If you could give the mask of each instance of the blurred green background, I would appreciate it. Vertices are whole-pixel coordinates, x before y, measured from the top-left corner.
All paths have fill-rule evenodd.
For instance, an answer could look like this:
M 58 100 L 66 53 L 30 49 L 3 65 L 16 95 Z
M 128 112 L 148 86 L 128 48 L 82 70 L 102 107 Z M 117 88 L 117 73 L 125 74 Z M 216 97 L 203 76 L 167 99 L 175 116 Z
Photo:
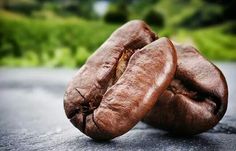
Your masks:
M 191 44 L 198 48 L 206 57 L 212 60 L 223 61 L 236 61 L 236 16 L 235 12 L 236 4 L 236 0 L 0 0 L 0 66 L 19 67 L 33 67 L 37 66 L 56 67 L 68 67 L 72 68 L 81 66 L 86 60 L 109 36 L 113 31 L 127 21 L 134 19 L 141 19 L 146 21 L 160 37 L 166 36 L 176 41 Z

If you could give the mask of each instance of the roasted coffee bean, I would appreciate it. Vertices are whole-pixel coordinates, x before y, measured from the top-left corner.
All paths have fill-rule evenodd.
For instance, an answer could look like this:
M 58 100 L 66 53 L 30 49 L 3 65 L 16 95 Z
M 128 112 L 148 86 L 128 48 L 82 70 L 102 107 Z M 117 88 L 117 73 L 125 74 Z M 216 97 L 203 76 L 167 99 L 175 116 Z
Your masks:
M 112 34 L 108 40 L 92 55 L 76 74 L 74 78 L 70 81 L 64 96 L 64 107 L 67 116 L 75 127 L 88 136 L 94 139 L 101 140 L 108 140 L 121 135 L 125 133 L 133 127 L 137 122 L 141 120 L 154 105 L 158 96 L 166 89 L 174 75 L 177 62 L 175 49 L 170 41 L 166 37 L 155 41 L 156 37 L 154 34 L 144 22 L 140 21 L 131 21 L 124 25 Z
M 159 97 L 157 102 L 155 106 L 145 117 L 144 122 L 161 129 L 166 130 L 172 133 L 180 135 L 192 135 L 201 133 L 210 129 L 216 125 L 226 112 L 228 95 L 228 91 L 226 81 L 221 71 L 212 63 L 206 59 L 194 48 L 190 46 L 175 44 L 175 46 L 177 53 L 177 68 L 174 79 L 172 81 L 165 92 Z

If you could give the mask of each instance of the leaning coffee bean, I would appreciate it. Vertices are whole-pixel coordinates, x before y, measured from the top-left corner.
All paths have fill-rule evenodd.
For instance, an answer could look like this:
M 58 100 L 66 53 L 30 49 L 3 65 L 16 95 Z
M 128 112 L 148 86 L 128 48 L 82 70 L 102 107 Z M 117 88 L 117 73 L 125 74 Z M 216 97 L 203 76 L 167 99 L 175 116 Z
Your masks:
M 158 96 L 166 89 L 174 75 L 176 67 L 176 52 L 171 42 L 165 38 L 152 42 L 155 38 L 155 36 L 150 30 L 147 25 L 140 21 L 131 21 L 120 28 L 115 32 L 111 36 L 89 59 L 81 69 L 77 73 L 69 84 L 64 97 L 64 106 L 67 117 L 70 119 L 74 126 L 91 138 L 99 140 L 107 140 L 122 135 L 132 128 L 137 122 L 141 120 L 154 105 Z
M 208 130 L 217 124 L 226 112 L 227 105 L 228 93 L 226 81 L 223 75 L 219 69 L 202 56 L 197 50 L 190 46 L 185 46 L 174 44 L 177 52 L 177 68 L 175 76 L 171 83 L 168 87 L 166 91 L 160 96 L 155 106 L 146 116 L 143 121 L 153 126 L 176 134 L 185 135 L 192 135 L 200 133 Z

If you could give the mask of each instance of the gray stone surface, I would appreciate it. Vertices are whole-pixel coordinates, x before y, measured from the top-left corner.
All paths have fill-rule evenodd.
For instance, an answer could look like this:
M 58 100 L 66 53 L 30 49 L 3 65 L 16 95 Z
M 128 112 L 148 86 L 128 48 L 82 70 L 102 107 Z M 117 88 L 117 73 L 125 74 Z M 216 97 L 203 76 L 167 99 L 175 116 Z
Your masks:
M 225 116 L 215 128 L 209 131 L 193 137 L 176 137 L 171 135 L 166 132 L 152 128 L 140 122 L 134 128 L 124 135 L 108 142 L 97 142 L 92 140 L 73 127 L 71 123 L 67 119 L 64 113 L 63 104 L 63 97 L 65 86 L 75 72 L 74 70 L 62 69 L 13 69 L 1 68 L 0 71 L 0 150 L 17 150 L 21 151 L 26 150 L 198 150 L 236 150 L 236 84 L 236 63 L 217 63 L 225 75 L 228 82 L 229 90 L 229 105 Z

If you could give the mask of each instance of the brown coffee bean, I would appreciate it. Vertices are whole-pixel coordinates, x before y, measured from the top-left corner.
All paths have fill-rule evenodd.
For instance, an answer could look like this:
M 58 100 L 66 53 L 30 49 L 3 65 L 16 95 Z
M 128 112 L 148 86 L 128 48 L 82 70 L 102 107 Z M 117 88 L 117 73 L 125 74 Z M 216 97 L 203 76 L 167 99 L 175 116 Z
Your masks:
M 146 114 L 154 105 L 158 96 L 166 89 L 174 75 L 176 67 L 176 52 L 171 42 L 166 38 L 155 41 L 155 36 L 148 26 L 143 21 L 131 21 L 123 26 L 113 33 L 110 37 L 88 60 L 81 68 L 69 84 L 64 97 L 64 106 L 66 114 L 74 126 L 91 138 L 99 140 L 107 140 L 122 135 L 132 128 L 138 121 L 143 118 Z
M 226 112 L 227 107 L 228 91 L 226 81 L 221 71 L 213 64 L 202 56 L 197 50 L 190 46 L 186 46 L 175 44 L 176 49 L 177 53 L 177 68 L 175 76 L 171 83 L 168 87 L 166 91 L 161 95 L 157 102 L 155 106 L 146 116 L 143 121 L 153 126 L 176 134 L 183 135 L 192 135 L 201 133 L 208 130 L 216 125 Z

